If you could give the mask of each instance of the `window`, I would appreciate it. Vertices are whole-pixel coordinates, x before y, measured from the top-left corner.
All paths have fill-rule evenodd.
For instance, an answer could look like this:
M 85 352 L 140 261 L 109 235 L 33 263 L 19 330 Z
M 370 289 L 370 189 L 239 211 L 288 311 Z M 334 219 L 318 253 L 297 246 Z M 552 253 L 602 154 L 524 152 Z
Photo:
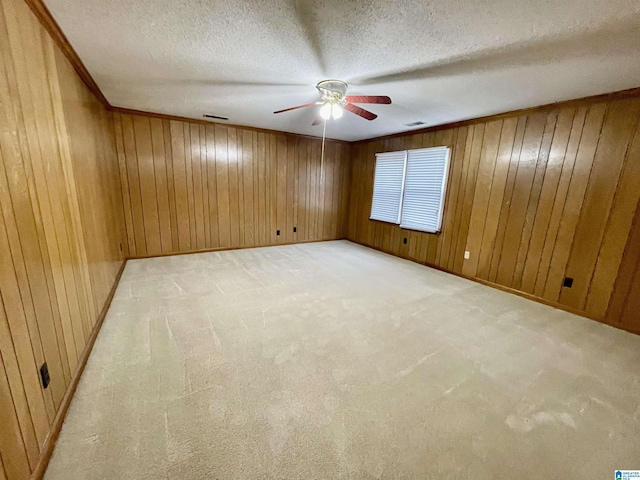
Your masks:
M 398 224 L 403 228 L 434 233 L 440 231 L 450 152 L 448 147 L 429 148 L 376 154 L 376 160 L 371 219 Z
M 404 184 L 404 178 L 406 163 L 406 151 L 398 152 L 382 153 L 376 154 L 376 167 L 374 183 L 374 189 L 371 216 L 372 219 L 393 223 L 399 223 L 400 219 L 400 213 Z

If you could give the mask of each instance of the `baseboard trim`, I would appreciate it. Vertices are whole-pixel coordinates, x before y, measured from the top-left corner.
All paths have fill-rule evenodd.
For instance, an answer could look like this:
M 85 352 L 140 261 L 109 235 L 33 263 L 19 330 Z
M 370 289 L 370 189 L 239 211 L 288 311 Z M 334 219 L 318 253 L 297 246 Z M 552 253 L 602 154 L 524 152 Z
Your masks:
M 603 318 L 592 316 L 581 310 L 555 302 L 549 301 L 531 294 L 524 292 L 489 281 L 449 270 L 433 264 L 420 262 L 414 259 L 402 257 L 394 252 L 376 247 L 351 239 L 346 239 L 350 242 L 400 258 L 409 261 L 468 280 L 508 293 L 512 294 L 564 311 L 619 329 L 627 331 L 631 333 L 640 334 L 640 332 L 610 323 Z
M 200 249 L 176 252 L 169 252 L 149 255 L 131 256 L 127 257 L 127 260 L 133 260 L 173 256 L 194 254 L 201 253 L 221 252 L 222 251 L 239 250 L 257 248 L 303 244 L 312 243 L 317 243 L 341 240 L 347 240 L 346 236 L 339 238 L 314 240 L 305 240 L 293 242 L 287 242 L 272 244 L 266 244 L 246 246 L 226 247 L 219 247 L 204 249 Z
M 40 480 L 43 478 L 52 454 L 70 404 L 93 347 L 98 334 L 108 311 L 127 262 L 126 258 L 123 261 L 116 278 L 89 338 L 81 355 L 68 387 L 62 400 L 60 407 L 57 412 L 49 433 L 46 438 L 37 463 L 36 467 L 31 475 L 30 480 Z

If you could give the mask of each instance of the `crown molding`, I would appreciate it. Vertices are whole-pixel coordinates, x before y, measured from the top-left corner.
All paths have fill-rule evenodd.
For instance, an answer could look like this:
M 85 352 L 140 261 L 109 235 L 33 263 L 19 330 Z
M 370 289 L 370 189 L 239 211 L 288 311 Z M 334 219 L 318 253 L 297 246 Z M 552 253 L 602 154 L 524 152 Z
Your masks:
M 208 125 L 217 125 L 251 131 L 262 133 L 292 136 L 300 138 L 305 138 L 313 140 L 322 140 L 322 137 L 275 130 L 228 123 L 224 121 L 211 121 L 171 115 L 130 109 L 119 107 L 109 106 L 108 110 L 117 113 L 128 115 L 144 116 L 158 119 Z M 326 142 L 333 142 L 351 146 L 352 142 L 338 139 L 326 138 Z
M 266 133 L 290 135 L 313 139 L 322 138 L 317 136 L 297 134 L 275 130 L 202 120 L 111 106 L 101 91 L 42 0 L 25 0 L 26 3 L 65 55 L 88 88 L 108 110 L 124 114 L 135 115 L 209 125 L 216 124 L 242 129 Z M 356 145 L 405 136 L 426 133 L 493 121 L 513 117 L 517 117 L 560 108 L 584 106 L 582 105 L 636 97 L 640 96 L 640 87 L 630 89 L 552 103 L 454 122 L 381 136 L 351 142 L 337 139 L 326 139 L 331 141 L 351 145 Z
M 604 102 L 629 98 L 640 97 L 640 87 L 630 89 L 585 97 L 531 107 L 459 121 L 438 125 L 376 137 L 355 141 L 351 144 L 357 145 L 375 141 L 379 141 L 394 138 L 455 128 L 481 123 L 485 123 L 502 119 L 522 116 L 552 110 L 563 108 L 584 106 L 584 105 Z
M 109 103 L 77 54 L 51 13 L 42 0 L 24 0 L 39 21 L 70 62 L 80 77 L 90 90 L 105 107 L 110 107 Z

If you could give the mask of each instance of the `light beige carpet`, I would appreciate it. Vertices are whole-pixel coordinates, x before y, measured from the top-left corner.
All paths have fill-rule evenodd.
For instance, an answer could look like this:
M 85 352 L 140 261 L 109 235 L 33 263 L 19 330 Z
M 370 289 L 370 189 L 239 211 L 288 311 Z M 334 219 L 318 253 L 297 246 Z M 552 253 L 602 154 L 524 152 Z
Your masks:
M 129 479 L 502 479 L 613 479 L 614 469 L 640 468 L 640 337 L 344 241 L 330 242 L 129 261 L 69 411 L 46 476 L 46 480 Z

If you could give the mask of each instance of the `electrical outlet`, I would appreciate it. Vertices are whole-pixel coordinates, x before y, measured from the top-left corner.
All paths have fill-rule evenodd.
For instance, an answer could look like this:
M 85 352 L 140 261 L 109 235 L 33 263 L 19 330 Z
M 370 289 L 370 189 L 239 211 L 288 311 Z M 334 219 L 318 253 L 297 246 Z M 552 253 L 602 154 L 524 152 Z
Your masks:
M 280 234 L 280 230 L 277 230 L 276 235 L 279 236 Z
M 470 259 L 470 253 L 469 251 L 465 251 L 464 254 L 464 259 Z
M 43 388 L 45 389 L 49 386 L 50 380 L 50 375 L 49 375 L 47 363 L 45 362 L 40 368 L 40 374 L 42 382 Z
M 408 240 L 406 237 L 403 239 L 403 243 L 406 244 L 407 244 Z
M 565 277 L 563 283 L 563 287 L 570 288 L 572 288 L 573 282 L 573 278 L 567 277 Z
M 293 233 L 296 233 L 297 231 L 297 227 L 293 227 Z

